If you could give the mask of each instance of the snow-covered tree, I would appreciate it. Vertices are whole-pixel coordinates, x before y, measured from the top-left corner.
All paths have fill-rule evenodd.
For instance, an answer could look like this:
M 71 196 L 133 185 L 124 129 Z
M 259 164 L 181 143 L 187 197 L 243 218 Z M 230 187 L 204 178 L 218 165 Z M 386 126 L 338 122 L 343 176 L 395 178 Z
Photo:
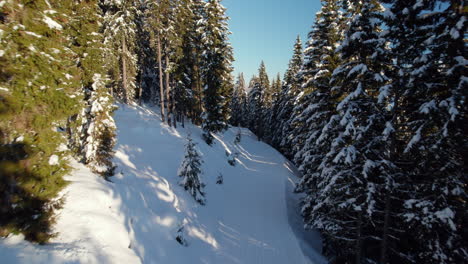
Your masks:
M 290 152 L 291 147 L 290 142 L 287 137 L 289 133 L 290 125 L 292 119 L 293 110 L 296 103 L 296 98 L 301 90 L 301 85 L 298 79 L 299 73 L 303 63 L 303 56 L 302 43 L 299 36 L 294 44 L 293 55 L 289 63 L 289 66 L 284 77 L 284 81 L 281 85 L 281 90 L 279 95 L 272 108 L 272 112 L 270 122 L 272 125 L 272 133 L 271 144 L 282 152 L 289 158 L 291 157 Z
M 213 140 L 211 133 L 221 131 L 227 128 L 228 121 L 230 116 L 229 102 L 233 87 L 231 74 L 233 57 L 232 48 L 229 42 L 229 31 L 227 22 L 228 18 L 225 14 L 226 10 L 221 4 L 219 0 L 209 0 L 205 6 L 206 12 L 206 22 L 202 41 L 204 50 L 203 57 L 203 68 L 202 68 L 204 84 L 204 113 L 203 120 L 204 137 L 207 143 L 211 144 Z
M 133 103 L 137 94 L 136 76 L 138 72 L 136 42 L 136 18 L 138 11 L 136 4 L 133 0 L 102 0 L 101 5 L 104 15 L 104 20 L 103 24 L 104 30 L 104 42 L 108 48 L 106 56 L 109 60 L 108 73 L 112 82 L 114 96 L 126 103 Z
M 385 130 L 386 118 L 385 108 L 380 107 L 376 96 L 382 86 L 386 85 L 388 79 L 384 74 L 384 70 L 388 63 L 383 60 L 387 55 L 386 43 L 380 34 L 382 22 L 379 18 L 383 9 L 376 0 L 366 0 L 355 4 L 349 25 L 345 38 L 337 50 L 341 55 L 341 63 L 334 71 L 332 77 L 333 90 L 341 96 L 335 112 L 317 138 L 313 135 L 314 142 L 308 139 L 305 149 L 306 155 L 318 149 L 326 151 L 319 162 L 312 157 L 305 157 L 301 168 L 304 174 L 301 184 L 306 186 L 309 194 L 302 210 L 310 220 L 309 224 L 323 232 L 330 246 L 338 250 L 337 257 L 344 259 L 355 259 L 355 263 L 361 263 L 366 259 L 377 259 L 378 254 L 363 245 L 377 242 L 378 233 L 372 224 L 379 209 L 376 204 L 381 203 L 381 195 L 387 186 L 379 183 L 391 182 L 385 170 L 388 165 L 384 152 L 385 138 L 382 132 Z M 313 159 L 309 166 L 308 159 Z
M 87 164 L 93 171 L 107 177 L 112 176 L 114 168 L 112 160 L 114 151 L 113 150 L 115 143 L 115 132 L 116 128 L 115 123 L 112 117 L 112 113 L 114 109 L 113 100 L 108 92 L 104 79 L 101 74 L 96 73 L 93 77 L 93 84 L 85 90 L 86 106 L 82 111 L 79 122 L 81 122 L 78 141 L 80 145 L 78 147 L 81 153 L 83 162 Z
M 231 106 L 231 114 L 230 123 L 235 126 L 245 126 L 245 118 L 246 90 L 244 77 L 241 72 L 238 77 L 234 86 L 232 97 Z
M 416 235 L 405 237 L 414 249 L 408 253 L 416 262 L 433 263 L 457 263 L 467 258 L 466 235 L 461 232 L 460 225 L 466 218 L 466 205 L 460 201 L 466 197 L 466 174 L 463 162 L 465 151 L 461 149 L 467 145 L 463 127 L 466 122 L 466 87 L 466 78 L 463 70 L 466 66 L 465 52 L 466 46 L 463 34 L 466 30 L 466 18 L 461 10 L 463 5 L 460 1 L 413 1 L 409 6 L 407 1 L 391 1 L 392 7 L 388 16 L 389 35 L 394 44 L 392 51 L 397 62 L 394 72 L 396 76 L 391 92 L 400 97 L 398 107 L 396 127 L 400 132 L 400 144 L 397 155 L 404 162 L 402 167 L 407 177 L 404 182 L 403 187 L 406 195 L 400 197 L 403 201 L 400 217 L 406 228 Z M 405 88 L 402 92 L 395 88 L 401 85 Z
M 196 149 L 196 145 L 190 135 L 188 135 L 187 142 L 185 149 L 185 154 L 184 159 L 178 171 L 178 176 L 182 178 L 179 183 L 185 190 L 189 192 L 192 197 L 199 203 L 203 206 L 205 203 L 205 194 L 203 190 L 205 185 L 201 182 L 201 178 L 200 176 L 202 172 L 201 169 L 202 161 L 200 155 Z
M 341 29 L 344 22 L 342 17 L 339 1 L 329 0 L 324 0 L 321 11 L 317 14 L 315 24 L 309 34 L 309 40 L 306 48 L 304 52 L 304 64 L 300 73 L 299 72 L 303 90 L 295 99 L 297 103 L 294 108 L 294 117 L 290 124 L 290 128 L 285 140 L 289 140 L 295 163 L 301 170 L 304 163 L 318 165 L 321 159 L 321 156 L 325 154 L 327 150 L 303 146 L 308 145 L 313 145 L 335 112 L 338 94 L 332 88 L 330 84 L 331 76 L 333 72 L 340 63 L 340 56 L 336 49 L 343 38 Z M 309 153 L 311 150 L 316 154 Z M 309 159 L 313 157 L 314 161 Z

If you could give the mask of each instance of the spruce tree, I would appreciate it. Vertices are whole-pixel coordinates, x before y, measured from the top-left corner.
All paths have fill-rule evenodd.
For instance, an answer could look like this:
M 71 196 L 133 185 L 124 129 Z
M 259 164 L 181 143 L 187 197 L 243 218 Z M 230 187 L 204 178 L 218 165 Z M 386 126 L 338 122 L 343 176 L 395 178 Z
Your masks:
M 215 133 L 223 130 L 227 128 L 229 117 L 230 119 L 229 102 L 233 87 L 231 77 L 232 68 L 231 64 L 233 60 L 232 48 L 230 45 L 228 37 L 230 33 L 228 29 L 227 21 L 228 19 L 225 14 L 226 9 L 221 4 L 219 0 L 209 0 L 206 5 L 206 24 L 204 29 L 203 42 L 204 53 L 203 58 L 204 60 L 203 65 L 204 95 L 204 106 L 203 127 L 205 140 L 210 145 L 213 141 L 213 137 L 211 133 Z
M 389 186 L 380 183 L 392 182 L 385 168 L 389 166 L 384 150 L 385 140 L 384 133 L 386 121 L 386 110 L 378 104 L 377 95 L 381 87 L 388 83 L 388 78 L 383 73 L 388 63 L 384 59 L 388 57 L 385 40 L 381 38 L 380 31 L 381 20 L 379 18 L 383 9 L 376 0 L 357 2 L 353 7 L 353 11 L 345 39 L 337 50 L 341 55 L 341 64 L 334 70 L 331 82 L 336 93 L 342 95 L 335 112 L 313 144 L 306 144 L 306 153 L 314 153 L 314 148 L 326 151 L 319 162 L 312 157 L 305 157 L 305 161 L 301 168 L 304 174 L 301 184 L 306 186 L 308 193 L 303 212 L 307 214 L 311 225 L 321 230 L 327 239 L 327 246 L 337 250 L 338 258 L 344 260 L 355 259 L 355 263 L 366 262 L 366 259 L 378 260 L 378 247 L 374 247 L 380 234 L 372 224 L 382 210 L 376 206 L 383 204 L 381 195 Z M 309 168 L 309 158 L 313 162 Z
M 391 10 L 394 16 L 389 19 L 391 38 L 400 45 L 394 51 L 398 64 L 398 80 L 406 82 L 402 93 L 399 116 L 402 138 L 398 156 L 407 163 L 403 168 L 406 173 L 402 209 L 400 216 L 407 228 L 418 235 L 405 237 L 414 250 L 408 254 L 418 262 L 431 263 L 456 263 L 467 257 L 466 235 L 459 226 L 467 217 L 465 204 L 458 201 L 467 195 L 462 186 L 467 185 L 463 157 L 466 144 L 466 137 L 462 136 L 466 119 L 466 104 L 463 99 L 467 93 L 462 88 L 466 83 L 462 68 L 466 66 L 464 55 L 465 44 L 462 32 L 466 31 L 466 22 L 461 10 L 462 3 L 456 1 L 439 5 L 435 1 L 422 3 L 408 7 L 399 1 L 395 1 Z M 409 34 L 415 40 L 410 43 L 406 39 Z
M 271 144 L 282 152 L 286 157 L 291 158 L 290 148 L 291 149 L 290 141 L 288 137 L 291 121 L 293 118 L 293 110 L 296 103 L 296 98 L 301 90 L 301 85 L 298 79 L 303 63 L 303 59 L 302 42 L 299 35 L 294 46 L 293 55 L 289 63 L 289 66 L 285 74 L 283 85 L 278 77 L 278 85 L 281 85 L 281 90 L 279 95 L 273 106 L 271 121 L 274 125 L 272 129 L 273 133 Z
M 75 14 L 70 24 L 71 29 L 72 39 L 75 44 L 72 49 L 80 58 L 78 68 L 81 72 L 81 87 L 83 87 L 82 93 L 84 98 L 81 112 L 75 120 L 70 118 L 69 129 L 70 146 L 77 153 L 78 158 L 87 165 L 94 171 L 106 177 L 112 176 L 114 167 L 112 163 L 113 149 L 115 142 L 115 132 L 116 128 L 112 115 L 114 109 L 113 104 L 113 99 L 107 86 L 109 82 L 105 74 L 106 65 L 107 61 L 105 56 L 106 46 L 103 42 L 103 35 L 97 33 L 102 31 L 101 24 L 102 19 L 101 13 L 96 3 L 92 4 L 86 4 L 82 3 L 76 5 Z
M 189 192 L 192 197 L 199 203 L 203 206 L 205 203 L 205 194 L 203 190 L 205 185 L 201 182 L 200 173 L 201 175 L 201 168 L 202 161 L 200 155 L 196 149 L 196 145 L 189 134 L 187 138 L 187 143 L 185 149 L 185 154 L 184 159 L 178 171 L 178 176 L 182 178 L 179 183 L 185 190 Z
M 330 84 L 331 76 L 333 72 L 340 63 L 340 56 L 336 49 L 343 37 L 341 29 L 344 22 L 340 8 L 339 1 L 329 0 L 324 0 L 321 11 L 317 15 L 316 22 L 309 34 L 309 40 L 306 48 L 304 52 L 305 59 L 300 75 L 303 91 L 295 99 L 297 103 L 294 108 L 294 117 L 291 122 L 288 134 L 286 138 L 292 148 L 292 153 L 296 165 L 301 170 L 304 163 L 318 165 L 322 157 L 328 150 L 310 147 L 319 137 L 322 130 L 326 128 L 327 124 L 335 111 L 339 95 L 333 90 Z M 321 148 L 326 148 L 326 144 L 324 140 Z
M 245 126 L 245 107 L 246 99 L 245 82 L 244 77 L 242 73 L 240 73 L 234 86 L 232 97 L 231 106 L 231 114 L 230 123 L 235 126 Z
M 136 40 L 136 18 L 138 10 L 133 0 L 102 0 L 101 5 L 104 15 L 104 43 L 108 45 L 109 49 L 106 55 L 110 60 L 108 73 L 112 82 L 113 93 L 115 97 L 126 103 L 133 103 L 137 95 L 136 77 L 138 70 L 137 60 L 138 62 Z

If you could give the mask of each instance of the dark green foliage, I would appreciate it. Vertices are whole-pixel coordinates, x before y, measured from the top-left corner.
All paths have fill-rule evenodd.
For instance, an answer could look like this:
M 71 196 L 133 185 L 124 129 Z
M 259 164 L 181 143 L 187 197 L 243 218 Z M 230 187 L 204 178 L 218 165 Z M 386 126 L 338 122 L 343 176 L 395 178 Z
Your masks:
M 94 74 L 102 70 L 102 61 L 99 55 L 101 46 L 95 43 L 95 36 L 99 31 L 99 12 L 96 1 L 56 1 L 51 3 L 41 1 L 9 1 L 1 7 L 2 19 L 0 25 L 0 45 L 2 52 L 0 59 L 0 126 L 1 133 L 0 146 L 0 182 L 2 211 L 0 225 L 2 236 L 12 232 L 24 233 L 28 240 L 45 244 L 51 236 L 51 226 L 54 220 L 54 211 L 61 203 L 53 200 L 66 184 L 62 177 L 70 171 L 64 157 L 69 154 L 66 150 L 67 134 L 63 131 L 74 132 L 77 125 L 66 121 L 71 117 L 76 116 L 84 109 L 84 91 L 80 88 L 91 86 Z M 112 144 L 98 145 L 99 151 L 104 156 L 111 149 Z M 110 142 L 114 131 L 106 131 L 102 142 Z
M 240 73 L 234 86 L 232 97 L 231 106 L 230 105 L 231 111 L 231 117 L 229 121 L 233 126 L 244 127 L 246 126 L 246 101 L 247 99 L 245 82 L 244 77 L 242 73 Z
M 204 103 L 203 128 L 205 132 L 205 138 L 208 144 L 212 143 L 212 138 L 211 133 L 221 131 L 227 128 L 229 117 L 230 119 L 230 96 L 233 90 L 231 76 L 232 68 L 231 63 L 233 60 L 232 48 L 227 40 L 230 33 L 227 26 L 227 18 L 225 14 L 225 8 L 221 5 L 219 0 L 209 0 L 206 5 L 206 24 L 204 28 L 203 49 L 205 50 L 203 58 L 204 60 L 202 70 L 204 84 Z
M 44 243 L 51 237 L 50 228 L 52 223 L 54 205 L 51 201 L 67 183 L 61 177 L 69 171 L 57 148 L 66 142 L 66 137 L 60 133 L 58 127 L 66 127 L 66 118 L 79 111 L 79 95 L 77 78 L 79 72 L 75 65 L 76 57 L 68 52 L 68 47 L 61 43 L 67 43 L 68 31 L 66 24 L 68 20 L 67 15 L 71 15 L 72 1 L 62 1 L 49 7 L 45 1 L 30 1 L 21 6 L 18 1 L 9 1 L 0 8 L 3 18 L 0 27 L 1 32 L 0 47 L 4 53 L 0 58 L 0 125 L 1 134 L 0 145 L 0 182 L 2 211 L 0 225 L 3 235 L 13 232 L 23 232 L 28 240 Z M 60 26 L 50 27 L 44 21 L 43 11 L 52 8 L 61 12 L 46 15 Z M 48 163 L 52 155 L 57 155 L 58 163 Z
M 200 155 L 196 149 L 195 150 L 196 145 L 190 135 L 188 135 L 184 159 L 180 167 L 178 172 L 178 176 L 182 178 L 179 183 L 185 190 L 189 192 L 192 197 L 199 203 L 203 206 L 205 203 L 205 194 L 203 190 L 205 184 L 202 183 L 200 178 L 202 161 Z

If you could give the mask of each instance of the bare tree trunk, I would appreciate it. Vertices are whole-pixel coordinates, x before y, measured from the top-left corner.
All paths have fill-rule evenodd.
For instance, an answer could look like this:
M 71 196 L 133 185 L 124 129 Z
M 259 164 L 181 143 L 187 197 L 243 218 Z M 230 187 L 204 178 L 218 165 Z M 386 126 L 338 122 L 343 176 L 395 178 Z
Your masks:
M 160 102 L 161 118 L 162 122 L 165 122 L 166 121 L 165 116 L 165 105 L 164 100 L 165 102 L 163 83 L 163 77 L 162 62 L 161 55 L 162 57 L 161 46 L 161 42 L 160 33 L 158 33 L 157 39 L 158 53 L 158 57 L 159 75 L 160 95 Z M 157 23 L 159 24 L 159 18 Z
M 166 69 L 165 74 L 166 94 L 167 114 L 167 122 L 170 127 L 172 124 L 171 125 L 172 113 L 173 115 L 172 110 L 170 91 L 171 93 L 170 82 L 170 74 L 168 69 L 169 67 L 169 58 L 167 54 L 165 56 L 165 63 Z
M 122 82 L 124 94 L 124 103 L 128 104 L 128 94 L 127 79 L 126 58 L 127 50 L 125 37 L 123 37 L 122 40 L 122 59 L 121 57 L 122 63 Z

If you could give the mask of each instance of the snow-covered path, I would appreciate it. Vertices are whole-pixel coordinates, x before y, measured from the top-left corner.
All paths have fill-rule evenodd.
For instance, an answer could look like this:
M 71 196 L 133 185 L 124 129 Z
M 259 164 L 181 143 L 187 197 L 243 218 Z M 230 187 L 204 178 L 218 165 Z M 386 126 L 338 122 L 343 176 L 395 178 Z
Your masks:
M 65 191 L 68 199 L 58 220 L 57 229 L 60 234 L 51 245 L 43 247 L 33 246 L 13 236 L 0 241 L 0 255 L 13 263 L 211 263 L 283 264 L 326 263 L 316 251 L 320 246 L 319 237 L 315 234 L 302 231 L 297 208 L 297 197 L 291 193 L 292 184 L 296 179 L 294 171 L 284 157 L 271 147 L 257 140 L 249 130 L 242 129 L 242 142 L 237 145 L 233 143 L 238 128 L 229 129 L 226 133 L 216 136 L 215 144 L 211 147 L 202 142 L 200 129 L 191 125 L 177 130 L 163 125 L 159 121 L 159 116 L 150 109 L 121 106 L 115 116 L 118 127 L 118 142 L 116 148 L 117 175 L 112 179 L 114 183 L 107 183 L 86 172 L 82 166 L 70 179 L 73 183 Z M 198 205 L 178 184 L 177 170 L 182 160 L 187 132 L 191 134 L 204 161 L 203 172 L 207 202 L 205 206 Z M 237 166 L 229 166 L 225 152 L 239 152 Z M 175 239 L 181 226 L 182 234 L 188 243 L 187 247 L 180 245 Z M 216 179 L 222 173 L 225 182 L 220 185 L 216 184 Z

